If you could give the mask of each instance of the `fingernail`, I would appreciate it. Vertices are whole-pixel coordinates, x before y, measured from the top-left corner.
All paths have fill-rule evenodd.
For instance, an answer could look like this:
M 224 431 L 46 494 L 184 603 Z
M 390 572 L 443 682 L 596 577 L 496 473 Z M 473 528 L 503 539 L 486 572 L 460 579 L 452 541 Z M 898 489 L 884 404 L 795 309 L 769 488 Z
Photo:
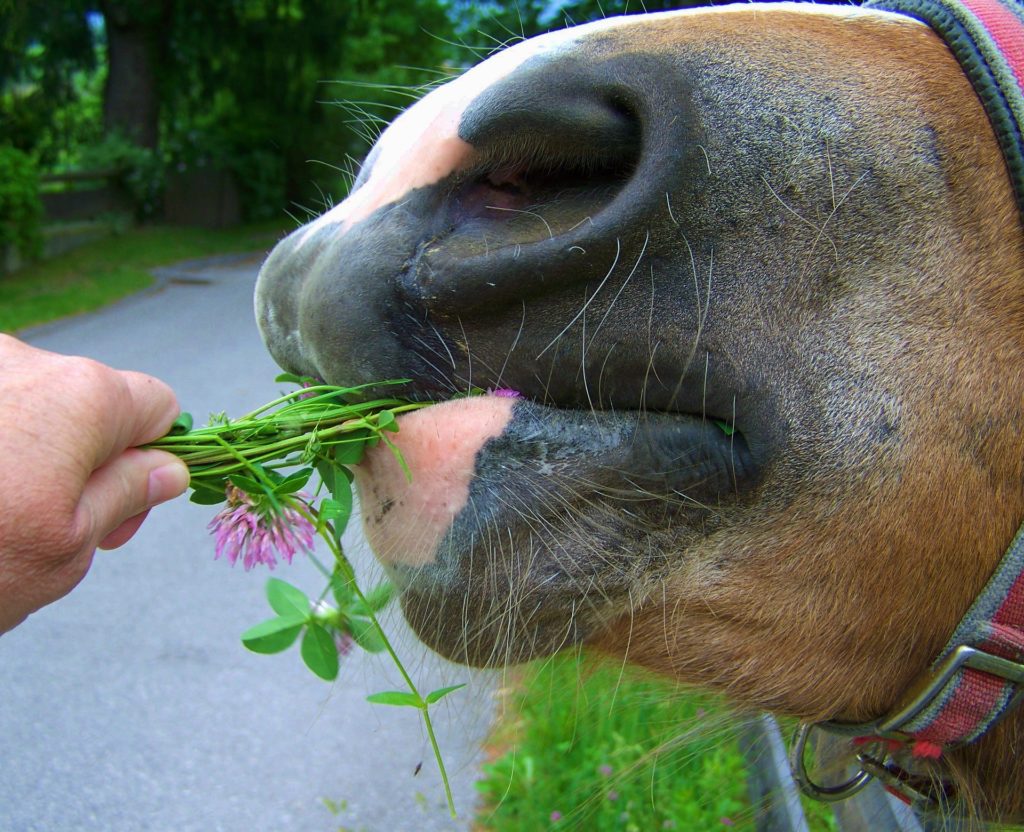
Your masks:
M 161 466 L 151 471 L 148 480 L 148 488 L 147 499 L 150 506 L 155 505 L 177 497 L 187 489 L 189 482 L 189 473 L 187 468 L 182 462 L 173 462 Z

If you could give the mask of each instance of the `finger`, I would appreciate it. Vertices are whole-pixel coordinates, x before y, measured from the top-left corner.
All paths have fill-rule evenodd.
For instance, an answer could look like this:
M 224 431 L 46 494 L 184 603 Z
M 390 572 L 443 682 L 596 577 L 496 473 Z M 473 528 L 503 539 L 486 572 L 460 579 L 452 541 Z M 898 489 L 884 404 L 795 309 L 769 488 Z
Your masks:
M 171 425 L 180 413 L 180 408 L 174 391 L 164 382 L 152 376 L 132 371 L 122 371 L 121 374 L 128 387 L 132 399 L 134 418 L 127 445 L 132 447 L 156 440 L 167 433 Z
M 88 448 L 90 454 L 81 460 L 87 465 L 82 474 L 86 477 L 128 448 L 142 445 L 165 434 L 180 411 L 174 392 L 168 385 L 156 378 L 142 373 L 115 370 L 91 359 L 58 356 L 57 360 L 64 363 L 70 385 L 68 419 L 80 426 L 71 448 L 72 456 Z
M 86 540 L 93 546 L 119 528 L 126 520 L 142 513 L 151 507 L 181 494 L 188 486 L 188 468 L 173 455 L 160 451 L 129 449 L 92 473 L 86 484 L 78 505 L 76 521 L 85 532 Z
M 114 549 L 123 545 L 131 539 L 141 526 L 148 515 L 149 509 L 124 521 L 112 532 L 106 535 L 99 543 L 98 548 L 106 550 Z

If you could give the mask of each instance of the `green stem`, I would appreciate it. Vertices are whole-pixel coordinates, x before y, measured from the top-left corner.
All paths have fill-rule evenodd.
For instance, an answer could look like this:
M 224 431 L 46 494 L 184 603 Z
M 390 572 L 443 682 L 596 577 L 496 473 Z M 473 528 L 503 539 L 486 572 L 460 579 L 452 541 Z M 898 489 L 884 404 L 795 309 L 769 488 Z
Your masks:
M 227 429 L 202 429 L 183 436 L 165 437 L 147 446 L 167 450 L 181 457 L 191 467 L 218 466 L 202 472 L 203 477 L 222 477 L 245 467 L 250 463 L 287 455 L 306 446 L 311 433 L 326 444 L 344 444 L 347 440 L 335 438 L 362 429 L 376 431 L 375 414 L 353 418 L 352 414 L 320 420 L 306 420 L 289 424 L 289 429 L 296 433 L 285 438 L 270 442 L 244 441 L 230 444 L 222 435 Z M 387 409 L 396 414 L 422 408 L 427 403 L 406 403 Z M 239 433 L 245 432 L 247 428 L 234 422 L 229 430 Z M 226 459 L 235 460 L 230 464 L 225 464 Z
M 410 691 L 420 702 L 419 708 L 427 731 L 444 788 L 449 811 L 453 819 L 457 816 L 448 776 L 429 714 L 429 707 L 393 647 L 387 635 L 353 575 L 352 586 L 358 598 L 364 605 L 372 622 L 380 635 L 386 650 Z M 330 524 L 325 524 L 321 537 L 325 540 L 336 560 L 351 569 L 351 565 L 329 528 Z M 316 527 L 317 521 L 303 506 L 298 506 L 298 511 Z
M 448 776 L 444 766 L 440 750 L 433 728 L 432 722 L 428 710 L 429 706 L 424 702 L 422 709 L 422 716 L 439 770 L 442 780 L 445 792 L 448 807 L 450 815 L 453 819 L 457 817 L 452 793 Z
M 325 396 L 330 395 L 335 395 L 342 390 L 346 393 L 391 384 L 399 384 L 408 383 L 409 379 L 403 379 L 379 383 L 375 382 L 348 388 L 340 388 L 326 384 L 321 384 L 299 389 L 289 394 L 284 395 L 244 415 L 241 420 L 257 419 L 259 415 L 279 405 L 287 403 L 306 403 L 315 399 L 301 399 L 302 396 L 308 396 L 312 393 Z M 354 407 L 366 406 L 355 403 L 347 407 Z M 323 390 L 322 394 L 317 393 Z

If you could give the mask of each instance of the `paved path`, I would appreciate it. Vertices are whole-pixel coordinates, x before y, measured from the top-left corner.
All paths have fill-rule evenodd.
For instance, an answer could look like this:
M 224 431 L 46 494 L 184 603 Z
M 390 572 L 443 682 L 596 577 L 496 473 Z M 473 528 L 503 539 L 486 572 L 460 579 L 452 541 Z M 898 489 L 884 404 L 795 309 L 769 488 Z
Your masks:
M 401 687 L 391 667 L 375 657 L 350 656 L 334 685 L 317 680 L 301 664 L 296 650 L 270 657 L 250 654 L 237 636 L 269 612 L 262 595 L 266 573 L 247 573 L 212 559 L 212 542 L 204 528 L 213 511 L 181 500 L 155 510 L 136 538 L 121 550 L 98 553 L 92 570 L 78 590 L 0 639 L 0 832 L 166 832 L 366 830 L 372 832 L 468 829 L 474 799 L 473 778 L 491 713 L 490 683 L 483 677 L 438 709 L 439 738 L 453 776 L 460 821 L 448 820 L 428 743 L 413 712 L 364 703 L 366 693 Z M 212 410 L 238 414 L 273 397 L 276 369 L 262 347 L 253 321 L 251 297 L 257 264 L 251 262 L 203 270 L 194 283 L 172 281 L 159 291 L 138 295 L 104 311 L 29 333 L 25 339 L 47 349 L 91 356 L 117 367 L 143 370 L 167 380 L 200 423 Z M 416 679 L 433 686 L 471 680 L 469 671 L 444 663 L 411 640 L 396 614 L 391 621 Z M 311 566 L 297 563 L 276 572 L 314 593 L 322 586 Z M 356 544 L 357 563 L 372 571 L 372 559 Z

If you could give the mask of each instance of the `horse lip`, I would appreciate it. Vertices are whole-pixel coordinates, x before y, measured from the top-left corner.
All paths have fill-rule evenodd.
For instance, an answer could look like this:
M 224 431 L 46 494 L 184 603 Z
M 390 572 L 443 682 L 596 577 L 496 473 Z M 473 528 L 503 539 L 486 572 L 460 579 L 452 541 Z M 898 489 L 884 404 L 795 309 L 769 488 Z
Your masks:
M 733 473 L 745 480 L 752 464 L 743 437 L 729 436 L 716 424 L 699 415 L 640 411 L 563 409 L 520 399 L 513 407 L 513 419 L 503 433 L 486 443 L 476 461 L 477 480 L 489 476 L 496 480 L 516 472 L 532 478 L 555 477 L 568 470 L 576 477 L 582 468 L 590 473 L 589 485 L 597 487 L 636 486 L 669 492 L 694 481 L 699 467 L 700 488 L 706 492 L 732 492 L 737 481 Z M 710 468 L 728 462 L 731 454 L 734 470 L 719 484 L 709 482 Z
M 457 662 L 486 666 L 509 660 L 522 661 L 588 639 L 628 604 L 645 574 L 665 568 L 669 562 L 657 542 L 662 535 L 685 524 L 696 534 L 707 534 L 723 503 L 755 482 L 758 470 L 741 436 L 728 437 L 719 427 L 694 415 L 559 409 L 526 400 L 503 400 L 509 416 L 470 456 L 464 495 L 438 495 L 413 466 L 411 483 L 400 494 L 372 487 L 388 482 L 379 472 L 357 471 L 364 525 L 372 548 L 401 594 L 403 611 L 417 635 L 436 651 Z M 416 490 L 458 506 L 442 516 L 413 504 Z M 394 458 L 378 445 L 365 460 L 371 467 Z M 634 542 L 649 534 L 654 545 L 635 547 Z M 593 546 L 602 545 L 603 557 L 592 558 Z M 406 419 L 435 410 L 430 406 L 408 415 Z M 505 621 L 496 629 L 478 622 Z M 509 597 L 523 599 L 510 608 Z
M 460 505 L 444 522 L 447 528 L 429 530 L 430 549 L 405 562 L 387 563 L 389 554 L 378 552 L 401 585 L 416 583 L 416 572 L 426 571 L 445 584 L 465 583 L 467 555 L 480 545 L 481 536 L 527 527 L 533 517 L 546 527 L 563 511 L 585 512 L 598 503 L 606 504 L 608 515 L 630 515 L 642 526 L 644 511 L 663 513 L 668 501 L 688 516 L 735 496 L 752 484 L 758 469 L 742 436 L 727 435 L 719 426 L 698 416 L 630 411 L 590 411 L 561 409 L 521 399 L 511 402 L 511 416 L 501 428 L 485 436 L 469 462 L 467 493 L 452 500 Z M 405 523 L 401 515 L 388 515 L 398 498 L 385 491 L 375 504 L 364 505 L 364 519 L 373 544 L 372 524 Z M 363 472 L 360 493 L 371 493 L 366 483 L 378 474 Z M 415 467 L 408 494 L 417 489 Z M 377 459 L 390 455 L 385 449 L 376 449 Z

